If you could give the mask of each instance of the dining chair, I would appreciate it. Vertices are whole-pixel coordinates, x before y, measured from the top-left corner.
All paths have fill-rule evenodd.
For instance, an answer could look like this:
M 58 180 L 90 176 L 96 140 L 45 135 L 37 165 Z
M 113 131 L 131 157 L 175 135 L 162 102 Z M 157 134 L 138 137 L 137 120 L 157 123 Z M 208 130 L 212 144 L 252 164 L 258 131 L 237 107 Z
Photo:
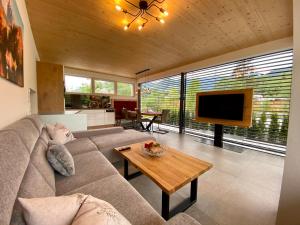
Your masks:
M 155 133 L 165 134 L 169 133 L 169 131 L 160 129 L 160 125 L 167 122 L 169 118 L 170 112 L 171 111 L 167 109 L 163 109 L 162 111 L 162 115 L 156 119 L 155 118 L 154 123 L 158 124 L 158 130 L 154 130 Z
M 129 117 L 129 114 L 127 109 L 125 108 L 123 108 L 121 112 L 122 114 L 121 126 L 125 128 L 125 129 L 128 128 L 134 128 L 134 119 Z M 123 121 L 124 119 L 124 123 Z
M 147 127 L 148 123 L 152 121 L 148 118 L 143 117 L 143 115 L 142 115 L 140 110 L 138 109 L 136 110 L 137 114 L 136 125 L 137 128 L 140 124 L 143 129 L 141 130 L 146 132 L 147 130 L 144 128 Z M 143 123 L 146 123 L 146 126 L 143 125 Z

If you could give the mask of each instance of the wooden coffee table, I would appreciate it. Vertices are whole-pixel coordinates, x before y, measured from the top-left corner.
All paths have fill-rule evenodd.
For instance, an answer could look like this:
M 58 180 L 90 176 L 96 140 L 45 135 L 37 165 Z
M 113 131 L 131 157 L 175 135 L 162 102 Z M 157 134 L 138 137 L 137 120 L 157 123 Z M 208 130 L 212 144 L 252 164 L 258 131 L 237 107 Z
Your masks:
M 123 151 L 118 151 L 124 159 L 124 177 L 128 180 L 132 179 L 142 174 L 146 175 L 162 189 L 162 217 L 167 220 L 178 213 L 184 211 L 197 201 L 197 191 L 198 177 L 207 171 L 212 168 L 212 164 L 190 156 L 174 149 L 168 146 L 164 155 L 158 158 L 156 157 L 151 157 L 142 152 L 142 146 L 146 142 L 144 142 L 130 145 L 131 149 Z M 170 195 L 189 183 L 191 182 L 190 197 L 174 208 L 175 209 L 170 210 Z M 129 174 L 128 169 L 129 162 L 141 172 Z

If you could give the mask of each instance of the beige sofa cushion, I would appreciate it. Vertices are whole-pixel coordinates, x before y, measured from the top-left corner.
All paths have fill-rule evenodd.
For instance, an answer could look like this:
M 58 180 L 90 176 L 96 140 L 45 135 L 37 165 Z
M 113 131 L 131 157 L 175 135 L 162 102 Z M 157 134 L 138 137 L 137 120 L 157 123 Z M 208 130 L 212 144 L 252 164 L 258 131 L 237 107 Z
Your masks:
M 144 141 L 149 140 L 153 140 L 155 139 L 151 136 L 147 134 L 133 130 L 127 130 L 118 133 L 102 135 L 98 136 L 94 136 L 90 138 L 97 146 L 100 151 L 112 150 L 113 148 Z
M 40 132 L 30 119 L 22 119 L 6 127 L 5 130 L 12 130 L 16 132 L 23 142 L 27 148 L 30 153 L 31 153 L 35 145 L 38 138 L 39 138 Z
M 75 165 L 76 171 L 75 175 L 70 177 L 65 177 L 56 173 L 56 194 L 60 195 L 75 189 L 96 181 L 102 178 L 119 173 L 98 150 L 95 151 L 89 152 L 82 154 L 76 155 L 73 157 Z
M 95 144 L 102 153 L 106 156 L 109 161 L 113 163 L 119 161 L 121 159 L 118 153 L 112 151 L 114 147 L 119 147 L 127 145 L 145 141 L 147 140 L 151 140 L 155 141 L 155 138 L 147 134 L 133 130 L 125 130 L 122 132 L 97 136 L 94 136 L 90 138 Z
M 126 218 L 122 215 L 110 204 L 109 203 L 89 195 L 83 203 L 78 212 L 72 223 L 72 225 L 130 225 L 130 224 Z
M 73 156 L 79 154 L 88 153 L 86 152 L 96 151 L 98 150 L 97 147 L 90 139 L 86 138 L 80 138 L 67 143 L 65 145 L 69 151 Z
M 18 199 L 23 210 L 23 215 L 27 225 L 70 225 L 75 217 L 80 207 L 85 200 L 87 196 L 80 194 L 76 194 L 69 196 L 52 197 L 42 198 L 33 198 L 29 199 L 21 198 Z
M 165 223 L 163 219 L 150 205 L 120 174 L 116 174 L 86 185 L 80 188 L 71 191 L 67 194 L 81 193 L 85 194 L 90 195 L 108 202 L 120 212 L 131 224 L 136 225 L 161 225 Z
M 55 190 L 45 179 L 38 169 L 30 162 L 27 169 L 21 185 L 19 190 L 18 197 L 25 198 L 38 198 L 55 196 Z M 22 209 L 20 205 L 18 200 L 16 200 L 15 203 L 13 212 L 11 220 L 11 225 L 25 225 L 25 223 L 22 216 Z
M 45 142 L 43 138 L 40 137 L 37 142 L 32 153 L 31 154 L 31 162 L 40 173 L 52 189 L 55 190 L 55 179 L 54 172 L 52 168 L 48 162 L 46 155 L 47 153 L 48 146 Z
M 41 132 L 44 127 L 44 123 L 40 120 L 39 115 L 31 115 L 26 117 L 23 119 L 27 119 L 32 121 L 32 122 L 36 127 L 40 133 L 41 133 Z

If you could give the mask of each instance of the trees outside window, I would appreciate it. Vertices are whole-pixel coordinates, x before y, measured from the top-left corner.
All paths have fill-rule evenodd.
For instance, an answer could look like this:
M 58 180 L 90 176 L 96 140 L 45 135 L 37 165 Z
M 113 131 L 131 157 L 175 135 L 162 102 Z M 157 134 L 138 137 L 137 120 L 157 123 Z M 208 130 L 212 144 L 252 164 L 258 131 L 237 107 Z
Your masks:
M 112 81 L 96 80 L 94 80 L 95 89 L 95 93 L 104 94 L 109 94 L 111 95 L 115 93 L 115 83 Z
M 134 96 L 134 88 L 133 84 L 128 83 L 118 82 L 117 85 L 117 94 L 120 96 L 125 96 L 130 97 Z

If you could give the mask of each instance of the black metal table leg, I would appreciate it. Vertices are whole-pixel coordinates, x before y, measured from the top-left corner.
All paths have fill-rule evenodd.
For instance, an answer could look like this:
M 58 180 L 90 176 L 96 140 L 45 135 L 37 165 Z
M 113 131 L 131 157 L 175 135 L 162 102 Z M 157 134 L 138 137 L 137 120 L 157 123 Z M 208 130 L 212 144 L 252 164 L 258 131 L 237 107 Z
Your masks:
M 193 202 L 197 201 L 197 195 L 198 183 L 198 179 L 196 179 L 192 181 L 191 184 L 190 197 L 190 201 Z
M 129 165 L 128 164 L 128 160 L 124 159 L 124 177 L 127 181 L 128 180 L 129 174 L 128 173 L 128 169 Z
M 143 122 L 140 122 L 140 124 L 142 128 L 142 130 L 146 130 L 143 124 Z
M 153 123 L 156 119 L 158 116 L 154 116 L 147 126 L 146 129 L 148 131 L 150 131 L 150 129 Z
M 135 173 L 131 174 L 129 174 L 129 163 L 127 159 L 124 159 L 124 177 L 126 180 L 130 180 L 139 176 L 143 174 L 139 171 Z
M 166 220 L 168 220 L 170 217 L 170 198 L 169 194 L 168 194 L 163 191 L 162 192 L 162 217 Z
M 181 212 L 183 212 L 193 205 L 197 200 L 197 193 L 198 183 L 198 179 L 195 179 L 191 182 L 190 197 L 186 199 L 178 205 L 171 210 L 170 209 L 170 196 L 166 193 L 163 190 L 162 195 L 162 217 L 166 220 L 170 219 L 172 217 Z

